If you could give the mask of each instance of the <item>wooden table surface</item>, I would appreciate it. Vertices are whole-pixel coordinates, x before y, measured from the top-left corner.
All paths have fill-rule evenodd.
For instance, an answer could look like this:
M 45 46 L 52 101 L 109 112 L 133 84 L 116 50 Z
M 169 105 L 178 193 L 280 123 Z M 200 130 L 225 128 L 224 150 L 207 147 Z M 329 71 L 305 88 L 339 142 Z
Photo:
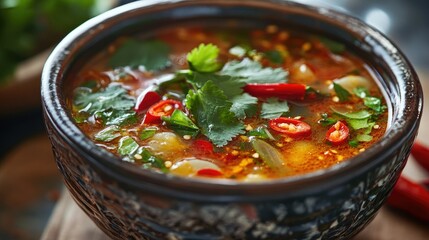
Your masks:
M 10 209 L 24 206 L 23 199 L 30 201 L 35 197 L 37 189 L 49 183 L 53 190 L 58 188 L 61 183 L 60 177 L 54 163 L 50 145 L 46 135 L 42 134 L 27 140 L 13 150 L 3 160 L 0 172 L 0 206 L 9 211 L 0 213 L 0 240 L 1 238 L 1 227 L 6 228 L 12 231 L 14 223 L 11 218 L 15 217 Z M 61 194 L 42 236 L 43 240 L 52 240 L 108 239 L 82 211 L 71 198 L 65 189 Z M 388 207 L 384 206 L 371 224 L 357 236 L 354 240 L 425 240 L 429 240 L 429 228 L 427 223 L 417 221 Z M 429 146 L 429 138 L 426 137 L 429 133 L 429 102 L 425 99 L 425 110 L 418 139 Z M 420 180 L 428 176 L 410 159 L 405 170 L 404 174 L 415 180 Z M 421 76 L 424 91 L 429 97 L 429 78 Z M 38 239 L 33 236 L 27 236 L 21 233 L 15 233 L 17 237 L 12 239 Z M 42 208 L 43 203 L 37 202 L 36 208 Z M 55 190 L 52 195 L 50 201 L 55 198 Z M 24 160 L 26 168 L 22 168 Z

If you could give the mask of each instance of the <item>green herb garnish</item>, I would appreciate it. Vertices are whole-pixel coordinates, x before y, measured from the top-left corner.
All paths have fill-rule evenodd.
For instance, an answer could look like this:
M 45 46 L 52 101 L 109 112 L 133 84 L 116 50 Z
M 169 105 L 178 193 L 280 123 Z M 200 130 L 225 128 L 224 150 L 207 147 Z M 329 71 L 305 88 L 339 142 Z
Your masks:
M 155 40 L 149 41 L 139 41 L 131 39 L 122 44 L 109 60 L 109 65 L 114 68 L 129 66 L 133 68 L 142 67 L 148 71 L 154 71 L 161 70 L 171 65 L 169 58 L 170 48 L 165 42 Z
M 198 134 L 199 130 L 199 129 L 185 113 L 177 109 L 168 117 L 164 116 L 163 115 L 162 120 L 165 121 L 168 127 L 177 133 L 182 136 L 187 135 L 189 135 L 194 137 Z
M 341 102 L 346 101 L 348 100 L 351 95 L 348 91 L 339 84 L 338 84 L 334 82 L 333 84 L 336 94 Z
M 98 141 L 109 142 L 115 139 L 116 138 L 121 136 L 120 129 L 118 126 L 114 125 L 107 127 L 94 135 L 94 139 Z
M 136 115 L 133 109 L 135 103 L 135 99 L 129 95 L 128 96 L 127 90 L 118 85 L 109 85 L 107 88 L 97 92 L 94 92 L 90 89 L 81 87 L 75 92 L 74 105 L 78 110 L 78 115 L 93 115 L 98 119 L 102 120 L 105 125 L 121 125 L 135 123 L 137 120 Z
M 321 115 L 322 119 L 318 120 L 318 123 L 322 125 L 323 126 L 331 126 L 337 122 L 337 120 L 329 117 L 327 113 L 322 113 Z
M 118 153 L 122 156 L 129 156 L 136 152 L 139 147 L 138 143 L 131 137 L 129 136 L 124 136 L 119 140 Z
M 153 137 L 158 129 L 157 127 L 148 127 L 144 129 L 140 132 L 139 136 L 140 140 L 145 140 L 150 138 Z
M 252 130 L 248 131 L 247 135 L 250 136 L 254 136 L 262 139 L 266 139 L 275 140 L 275 139 L 272 135 L 267 128 L 268 127 L 262 126 L 260 126 Z
M 187 60 L 189 64 L 191 70 L 199 72 L 207 73 L 214 72 L 220 69 L 221 65 L 218 61 L 219 49 L 218 47 L 212 44 L 200 44 L 198 47 L 193 49 L 187 56 Z
M 191 90 L 186 97 L 186 106 L 190 111 L 195 119 L 198 126 L 203 134 L 209 138 L 216 146 L 223 146 L 234 137 L 240 134 L 244 133 L 243 128 L 243 123 L 237 119 L 237 117 L 230 110 L 232 106 L 232 102 L 228 100 L 228 99 L 220 88 L 215 85 L 212 81 L 207 81 L 201 89 L 195 90 Z
M 275 69 L 269 67 L 263 68 L 259 62 L 253 61 L 248 58 L 244 58 L 243 60 L 239 61 L 231 61 L 225 64 L 223 68 L 220 73 L 223 75 L 227 75 L 235 77 L 239 77 L 243 79 L 244 82 L 249 83 L 282 83 L 287 82 L 288 73 L 281 68 L 273 68 Z
M 265 57 L 273 63 L 278 64 L 283 64 L 284 60 L 284 58 L 280 51 L 276 50 L 272 50 L 264 53 Z
M 160 169 L 163 173 L 168 172 L 168 170 L 165 166 L 164 162 L 165 161 L 160 158 L 155 156 L 148 150 L 144 148 L 140 147 L 137 152 L 137 154 L 141 155 L 142 159 L 140 160 L 143 164 L 142 163 L 142 168 L 148 169 L 152 169 L 154 167 Z
M 285 113 L 289 111 L 289 107 L 286 101 L 281 101 L 276 98 L 271 98 L 262 104 L 262 107 L 260 117 L 266 119 L 272 119 L 277 118 L 281 116 Z
M 258 99 L 246 93 L 243 93 L 243 94 L 235 96 L 235 97 L 231 99 L 232 103 L 231 112 L 233 112 L 238 119 L 243 119 L 247 117 L 251 117 L 257 114 L 257 105 Z

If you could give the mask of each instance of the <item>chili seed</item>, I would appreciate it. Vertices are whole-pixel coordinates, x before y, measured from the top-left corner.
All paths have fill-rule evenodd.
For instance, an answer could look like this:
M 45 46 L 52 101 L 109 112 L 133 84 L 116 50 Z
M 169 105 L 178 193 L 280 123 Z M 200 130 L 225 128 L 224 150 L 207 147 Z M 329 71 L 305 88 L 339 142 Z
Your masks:
M 192 139 L 191 138 L 191 136 L 189 135 L 185 135 L 184 134 L 183 139 L 188 140 Z
M 165 167 L 170 168 L 172 166 L 172 162 L 170 161 L 165 161 L 164 163 Z
M 142 159 L 142 156 L 139 154 L 135 154 L 134 157 L 135 159 L 140 160 Z

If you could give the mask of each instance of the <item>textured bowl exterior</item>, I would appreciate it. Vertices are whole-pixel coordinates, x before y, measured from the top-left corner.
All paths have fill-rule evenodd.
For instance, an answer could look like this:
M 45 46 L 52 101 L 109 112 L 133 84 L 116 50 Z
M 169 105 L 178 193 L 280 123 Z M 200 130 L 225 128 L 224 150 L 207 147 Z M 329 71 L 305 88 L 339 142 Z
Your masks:
M 408 156 L 420 122 L 423 98 L 418 78 L 407 60 L 395 46 L 380 33 L 355 19 L 326 9 L 319 9 L 278 0 L 258 1 L 221 0 L 215 3 L 207 0 L 195 1 L 174 1 L 158 0 L 135 3 L 107 13 L 85 24 L 70 34 L 54 51 L 46 63 L 42 78 L 42 97 L 46 126 L 58 167 L 63 175 L 65 183 L 75 201 L 102 230 L 114 239 L 349 239 L 368 224 L 382 205 L 399 177 Z M 390 127 L 384 138 L 364 153 L 337 166 L 311 174 L 259 184 L 237 184 L 229 182 L 214 182 L 163 175 L 139 169 L 129 164 L 121 163 L 118 158 L 96 146 L 76 127 L 67 111 L 64 89 L 66 77 L 70 70 L 68 66 L 81 61 L 83 52 L 88 51 L 113 32 L 135 25 L 145 24 L 145 20 L 170 22 L 190 15 L 194 18 L 205 16 L 247 16 L 251 11 L 258 19 L 258 14 L 275 19 L 280 18 L 313 27 L 317 31 L 341 38 L 359 51 L 373 64 L 383 79 L 379 85 L 384 89 L 390 111 Z
M 68 143 L 63 138 L 47 120 L 47 127 L 58 167 L 63 175 L 65 183 L 75 201 L 102 230 L 114 239 L 286 239 L 350 239 L 372 220 L 396 182 L 408 156 L 412 143 L 412 139 L 384 159 L 384 163 L 361 175 L 356 176 L 346 184 L 333 187 L 328 191 L 314 195 L 307 195 L 272 201 L 250 202 L 243 201 L 228 203 L 196 202 L 153 195 L 142 190 L 130 189 L 96 172 L 86 160 L 87 156 Z

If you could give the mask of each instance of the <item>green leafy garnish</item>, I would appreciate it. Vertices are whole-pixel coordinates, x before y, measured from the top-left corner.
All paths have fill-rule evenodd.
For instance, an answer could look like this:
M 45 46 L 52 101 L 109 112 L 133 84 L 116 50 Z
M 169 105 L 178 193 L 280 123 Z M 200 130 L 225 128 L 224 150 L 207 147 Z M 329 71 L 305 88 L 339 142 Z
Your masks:
M 222 75 L 211 73 L 200 73 L 196 72 L 198 73 L 193 74 L 193 79 L 190 81 L 195 84 L 197 88 L 202 88 L 206 82 L 210 80 L 219 88 L 220 88 L 227 97 L 227 98 L 231 99 L 231 98 L 239 95 L 243 92 L 242 88 L 244 87 L 245 83 L 241 81 L 238 77 L 234 77 L 226 75 Z
M 353 89 L 354 93 L 354 94 L 360 98 L 364 98 L 368 96 L 369 96 L 369 91 L 364 87 L 357 87 Z
M 289 111 L 289 107 L 286 101 L 281 101 L 276 98 L 269 98 L 271 99 L 267 99 L 267 101 L 262 104 L 262 107 L 260 117 L 266 119 L 272 119 L 277 118 L 281 116 L 285 113 Z
M 223 68 L 220 73 L 223 75 L 227 75 L 235 77 L 239 77 L 243 79 L 244 82 L 249 83 L 282 83 L 287 82 L 287 73 L 281 68 L 273 68 L 275 69 L 269 67 L 263 68 L 259 62 L 253 61 L 248 58 L 245 58 L 241 61 L 231 61 L 225 64 Z
M 358 147 L 359 143 L 360 142 L 355 139 L 353 139 L 348 142 L 349 146 L 354 147 L 354 148 Z
M 343 101 L 347 101 L 351 95 L 348 91 L 339 84 L 338 84 L 334 82 L 333 84 L 334 88 L 335 91 L 337 96 L 338 96 L 339 100 L 343 102 Z
M 364 100 L 364 105 L 375 111 L 377 113 L 382 113 L 386 107 L 381 104 L 381 99 L 374 97 L 365 97 Z
M 332 53 L 334 53 L 338 54 L 344 52 L 345 50 L 346 49 L 344 44 L 338 42 L 327 38 L 322 37 L 318 39 L 326 46 Z
M 199 72 L 207 73 L 214 72 L 220 69 L 221 65 L 218 61 L 219 49 L 218 47 L 212 44 L 200 44 L 198 47 L 193 49 L 187 56 L 187 60 L 189 64 L 191 70 Z
M 231 107 L 230 111 L 234 113 L 236 117 L 240 118 L 238 119 L 243 119 L 247 117 L 251 117 L 255 115 L 257 112 L 257 105 L 258 99 L 246 93 L 243 93 L 245 94 L 238 95 L 231 99 L 232 103 L 232 107 Z
M 337 121 L 338 120 L 329 117 L 327 113 L 322 113 L 321 115 L 322 119 L 318 120 L 318 123 L 322 125 L 323 126 L 330 126 L 336 123 Z
M 234 137 L 245 132 L 243 130 L 243 125 L 231 111 L 232 104 L 225 95 L 222 90 L 211 81 L 207 81 L 202 88 L 195 91 L 191 89 L 186 98 L 186 106 L 190 111 L 195 119 L 198 126 L 203 134 L 209 138 L 214 144 L 220 147 L 224 145 Z
M 367 134 L 359 134 L 356 136 L 356 140 L 360 142 L 368 142 L 372 140 L 374 138 L 371 135 Z
M 131 137 L 129 136 L 124 136 L 119 140 L 118 153 L 122 156 L 127 156 L 131 155 L 136 152 L 139 147 L 138 143 Z
M 126 90 L 119 85 L 109 85 L 107 88 L 98 92 L 94 92 L 90 89 L 81 87 L 75 92 L 74 103 L 75 106 L 78 110 L 78 115 L 94 115 L 97 119 L 101 119 L 105 125 L 119 125 L 135 123 L 137 120 L 135 112 L 132 110 L 135 103 L 135 99 L 129 95 Z
M 150 138 L 153 137 L 158 129 L 157 127 L 148 127 L 144 129 L 140 132 L 139 136 L 140 140 L 145 140 Z
M 115 125 L 113 125 L 107 127 L 94 135 L 94 139 L 98 141 L 109 142 L 120 136 L 121 136 L 119 127 Z
M 189 135 L 194 137 L 198 134 L 199 130 L 199 129 L 185 113 L 180 110 L 176 109 L 169 117 L 163 116 L 161 120 L 165 121 L 168 127 L 180 135 Z
M 114 68 L 122 67 L 127 66 L 131 66 L 132 68 L 143 67 L 148 71 L 154 71 L 161 70 L 171 65 L 171 63 L 169 59 L 170 47 L 164 42 L 156 40 L 146 41 L 139 41 L 131 39 L 123 43 L 113 55 L 109 61 L 109 65 Z
M 273 63 L 278 64 L 282 64 L 284 62 L 284 58 L 282 54 L 277 50 L 272 50 L 264 53 L 265 57 Z
M 169 171 L 168 170 L 165 166 L 164 162 L 165 161 L 160 158 L 153 155 L 150 151 L 145 148 L 139 148 L 137 152 L 137 154 L 141 155 L 142 159 L 140 160 L 143 164 L 142 163 L 142 168 L 149 169 L 153 169 L 153 167 L 160 169 L 161 171 L 165 173 Z
M 371 117 L 371 113 L 365 110 L 362 110 L 354 112 L 345 112 L 337 109 L 333 107 L 330 108 L 334 111 L 333 112 L 343 117 L 350 119 L 366 119 Z
M 262 139 L 266 139 L 275 140 L 275 139 L 272 135 L 267 128 L 268 127 L 262 126 L 260 126 L 252 130 L 248 131 L 247 135 L 250 136 L 254 136 Z
M 332 107 L 331 108 L 334 112 L 336 114 L 344 118 L 351 127 L 356 130 L 366 128 L 367 128 L 372 125 L 369 121 L 372 116 L 372 114 L 366 110 L 362 110 L 354 112 L 344 112 Z

